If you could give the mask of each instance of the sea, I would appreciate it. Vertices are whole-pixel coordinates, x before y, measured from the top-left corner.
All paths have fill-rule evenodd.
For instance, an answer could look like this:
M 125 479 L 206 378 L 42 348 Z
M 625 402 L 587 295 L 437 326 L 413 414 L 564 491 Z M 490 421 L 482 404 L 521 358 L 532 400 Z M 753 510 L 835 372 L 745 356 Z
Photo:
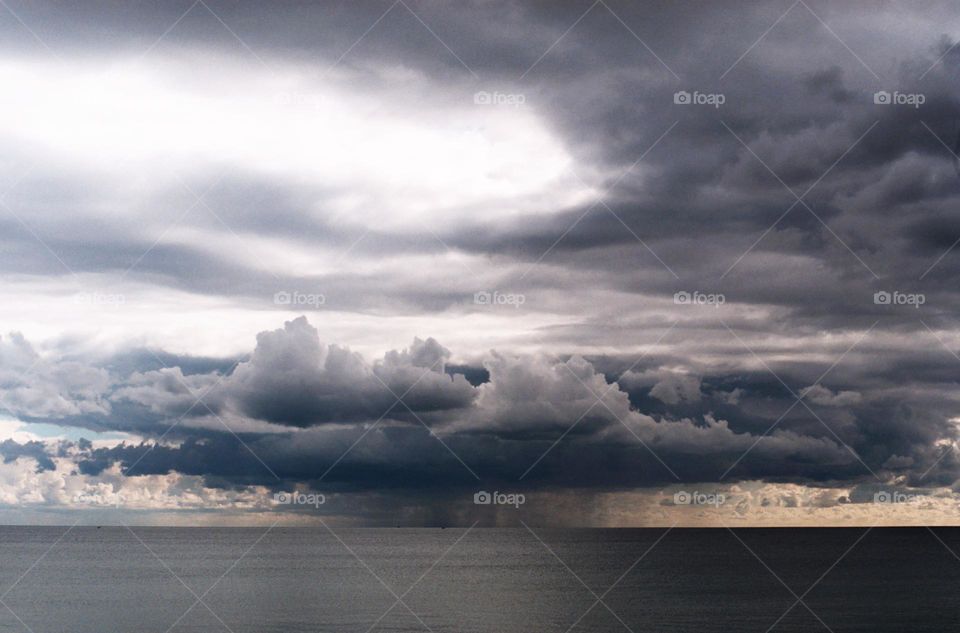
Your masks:
M 249 633 L 490 632 L 502 633 L 565 632 L 880 632 L 941 633 L 960 629 L 960 528 L 739 529 L 554 529 L 541 527 L 453 529 L 247 528 L 73 527 L 16 527 L 0 527 L 0 632 L 36 633 L 205 632 Z

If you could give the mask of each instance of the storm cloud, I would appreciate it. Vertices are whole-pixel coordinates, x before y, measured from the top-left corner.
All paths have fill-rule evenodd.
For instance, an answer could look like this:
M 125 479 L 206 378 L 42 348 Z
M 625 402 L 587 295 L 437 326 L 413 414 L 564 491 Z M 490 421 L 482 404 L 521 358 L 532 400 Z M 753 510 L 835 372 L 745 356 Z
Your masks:
M 430 499 L 486 484 L 575 494 L 648 493 L 689 482 L 786 490 L 818 507 L 816 489 L 835 500 L 877 485 L 954 490 L 958 480 L 958 349 L 960 186 L 954 153 L 960 128 L 960 30 L 952 3 L 784 3 L 472 2 L 411 2 L 334 2 L 281 8 L 211 1 L 119 9 L 112 3 L 10 3 L 0 21 L 0 80 L 12 88 L 0 108 L 0 276 L 0 408 L 10 425 L 0 453 L 17 475 L 43 488 L 52 473 L 173 486 L 221 502 L 251 503 L 250 488 L 326 487 L 363 497 L 377 517 L 404 498 Z

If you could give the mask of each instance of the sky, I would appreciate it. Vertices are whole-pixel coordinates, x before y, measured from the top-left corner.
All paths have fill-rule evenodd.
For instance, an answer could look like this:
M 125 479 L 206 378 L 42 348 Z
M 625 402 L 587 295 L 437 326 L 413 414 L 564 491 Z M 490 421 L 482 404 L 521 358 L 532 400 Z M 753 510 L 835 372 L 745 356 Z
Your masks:
M 0 522 L 238 525 L 327 521 L 347 525 L 565 525 L 618 526 L 957 525 L 960 521 L 960 337 L 957 332 L 960 203 L 960 18 L 951 2 L 621 2 L 387 1 L 265 4 L 208 0 L 156 3 L 2 1 L 0 11 L 0 233 Z

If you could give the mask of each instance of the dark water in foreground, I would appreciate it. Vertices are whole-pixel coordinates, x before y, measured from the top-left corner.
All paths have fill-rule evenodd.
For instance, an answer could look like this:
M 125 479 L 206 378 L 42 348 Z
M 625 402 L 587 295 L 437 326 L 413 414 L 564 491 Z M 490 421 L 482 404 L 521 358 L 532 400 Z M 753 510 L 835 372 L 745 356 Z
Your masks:
M 30 569 L 65 528 L 0 527 L 0 596 L 0 631 L 85 633 L 230 631 L 237 633 L 409 631 L 522 633 L 579 631 L 698 632 L 782 631 L 942 632 L 960 630 L 960 562 L 946 547 L 960 555 L 960 529 L 875 529 L 855 545 L 864 529 L 699 530 L 672 530 L 634 566 L 664 530 L 534 530 L 555 555 L 525 529 L 474 529 L 455 545 L 465 529 L 335 529 L 342 542 L 323 529 L 275 529 L 260 540 L 265 529 L 133 528 L 142 542 L 124 528 L 75 528 Z

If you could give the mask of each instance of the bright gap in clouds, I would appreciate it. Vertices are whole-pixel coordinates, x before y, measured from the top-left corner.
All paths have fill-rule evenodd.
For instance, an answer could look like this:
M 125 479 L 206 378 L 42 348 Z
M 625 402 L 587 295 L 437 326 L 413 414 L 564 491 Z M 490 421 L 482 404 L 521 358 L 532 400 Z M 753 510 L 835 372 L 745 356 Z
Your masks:
M 167 183 L 171 172 L 186 178 L 198 173 L 252 174 L 312 191 L 313 208 L 304 208 L 302 213 L 354 225 L 420 233 L 424 224 L 443 227 L 462 221 L 493 221 L 520 215 L 561 211 L 595 193 L 571 172 L 572 157 L 537 117 L 534 105 L 485 105 L 474 103 L 475 84 L 442 91 L 425 77 L 407 72 L 382 77 L 375 88 L 356 89 L 357 82 L 344 75 L 321 81 L 295 69 L 285 69 L 282 76 L 219 59 L 214 72 L 185 58 L 110 65 L 11 60 L 0 63 L 0 82 L 20 87 L 0 102 L 0 133 L 10 145 L 29 146 L 45 164 L 55 164 L 68 172 L 90 172 L 120 179 L 123 187 L 145 173 Z
M 114 446 L 123 442 L 140 442 L 144 439 L 137 435 L 125 432 L 101 431 L 69 426 L 62 426 L 54 424 L 25 422 L 4 414 L 0 419 L 0 442 L 11 440 L 19 443 L 36 442 L 55 442 L 59 440 L 66 440 L 77 442 L 82 439 L 90 441 L 96 446 Z

